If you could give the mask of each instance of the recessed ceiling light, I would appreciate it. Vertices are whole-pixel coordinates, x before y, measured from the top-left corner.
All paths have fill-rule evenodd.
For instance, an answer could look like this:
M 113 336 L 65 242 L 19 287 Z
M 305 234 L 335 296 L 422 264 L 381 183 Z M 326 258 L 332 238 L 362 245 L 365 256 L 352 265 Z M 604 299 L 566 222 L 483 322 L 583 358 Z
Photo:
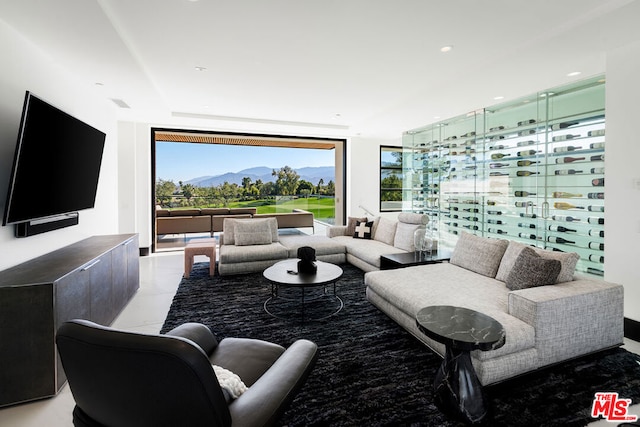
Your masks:
M 573 71 L 575 72 L 571 72 L 567 74 L 568 77 L 572 77 L 580 75 L 582 73 L 579 71 Z
M 205 67 L 200 66 L 196 66 L 195 69 L 196 71 L 203 72 L 207 70 L 207 68 Z
M 449 45 L 441 47 L 440 51 L 444 53 L 449 52 L 453 49 L 453 47 L 452 45 Z
M 95 86 L 99 86 L 100 87 L 105 85 L 101 82 L 95 82 L 95 84 L 94 82 Z

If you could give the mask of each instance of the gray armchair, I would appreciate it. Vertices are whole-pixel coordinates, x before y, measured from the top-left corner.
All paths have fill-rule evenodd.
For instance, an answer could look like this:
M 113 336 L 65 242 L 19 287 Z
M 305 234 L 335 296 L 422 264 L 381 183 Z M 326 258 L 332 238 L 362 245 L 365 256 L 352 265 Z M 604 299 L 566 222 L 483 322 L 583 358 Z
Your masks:
M 148 335 L 117 330 L 83 320 L 65 322 L 58 330 L 56 342 L 76 405 L 73 416 L 75 426 L 224 426 L 266 426 L 275 424 L 309 375 L 317 358 L 317 346 L 308 340 L 298 340 L 287 349 L 275 344 L 260 340 L 239 338 L 226 338 L 218 342 L 207 326 L 197 323 L 186 323 L 163 335 Z M 220 386 L 211 365 L 218 365 L 238 375 L 249 389 L 235 399 L 230 399 Z

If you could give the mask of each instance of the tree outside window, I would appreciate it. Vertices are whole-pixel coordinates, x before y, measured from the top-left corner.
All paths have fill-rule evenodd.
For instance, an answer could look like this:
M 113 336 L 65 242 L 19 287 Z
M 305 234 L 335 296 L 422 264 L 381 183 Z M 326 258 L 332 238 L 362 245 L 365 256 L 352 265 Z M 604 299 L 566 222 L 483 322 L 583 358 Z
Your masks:
M 402 211 L 403 159 L 403 154 L 402 147 L 388 146 L 380 146 L 380 212 Z

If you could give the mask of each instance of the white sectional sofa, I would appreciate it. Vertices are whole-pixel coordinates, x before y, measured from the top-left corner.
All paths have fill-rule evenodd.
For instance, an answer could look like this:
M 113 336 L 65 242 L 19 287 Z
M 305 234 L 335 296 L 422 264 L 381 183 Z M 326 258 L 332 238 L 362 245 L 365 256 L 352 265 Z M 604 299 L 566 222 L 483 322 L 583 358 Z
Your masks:
M 422 342 L 442 356 L 445 352 L 444 345 L 427 337 L 416 327 L 416 314 L 423 307 L 433 305 L 451 305 L 476 310 L 492 317 L 501 323 L 506 331 L 506 344 L 498 349 L 484 352 L 479 350 L 472 352 L 472 362 L 482 384 L 492 384 L 555 363 L 619 345 L 623 342 L 623 289 L 621 285 L 574 276 L 577 254 L 546 251 L 513 241 L 480 237 L 463 232 L 449 262 L 394 270 L 374 271 L 365 274 L 366 293 L 368 300 Z M 553 284 L 540 285 L 551 280 Z
M 399 213 L 397 221 L 382 217 L 378 217 L 374 220 L 367 222 L 367 218 L 350 218 L 350 223 L 346 226 L 332 226 L 327 229 L 327 234 L 332 240 L 341 244 L 346 248 L 346 261 L 366 272 L 380 269 L 380 257 L 389 253 L 414 252 L 414 233 L 417 228 L 425 226 L 428 222 L 428 216 L 414 213 Z M 354 237 L 356 224 L 359 222 L 371 225 L 370 236 L 359 238 Z
M 344 245 L 325 236 L 311 235 L 278 235 L 278 219 L 274 217 L 255 218 L 249 219 L 239 219 L 225 218 L 223 226 L 223 232 L 220 236 L 220 247 L 218 255 L 218 270 L 220 275 L 243 274 L 262 271 L 279 261 L 290 258 L 296 258 L 298 248 L 302 246 L 310 246 L 316 250 L 316 256 L 318 260 L 337 264 L 344 263 L 346 259 Z

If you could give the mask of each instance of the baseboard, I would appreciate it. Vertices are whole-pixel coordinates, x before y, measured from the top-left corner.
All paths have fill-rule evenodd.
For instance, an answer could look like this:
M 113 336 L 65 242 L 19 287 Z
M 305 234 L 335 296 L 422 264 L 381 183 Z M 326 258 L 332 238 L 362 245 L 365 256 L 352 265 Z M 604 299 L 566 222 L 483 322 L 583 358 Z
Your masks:
M 632 340 L 640 342 L 640 322 L 628 318 L 624 318 L 624 336 Z

